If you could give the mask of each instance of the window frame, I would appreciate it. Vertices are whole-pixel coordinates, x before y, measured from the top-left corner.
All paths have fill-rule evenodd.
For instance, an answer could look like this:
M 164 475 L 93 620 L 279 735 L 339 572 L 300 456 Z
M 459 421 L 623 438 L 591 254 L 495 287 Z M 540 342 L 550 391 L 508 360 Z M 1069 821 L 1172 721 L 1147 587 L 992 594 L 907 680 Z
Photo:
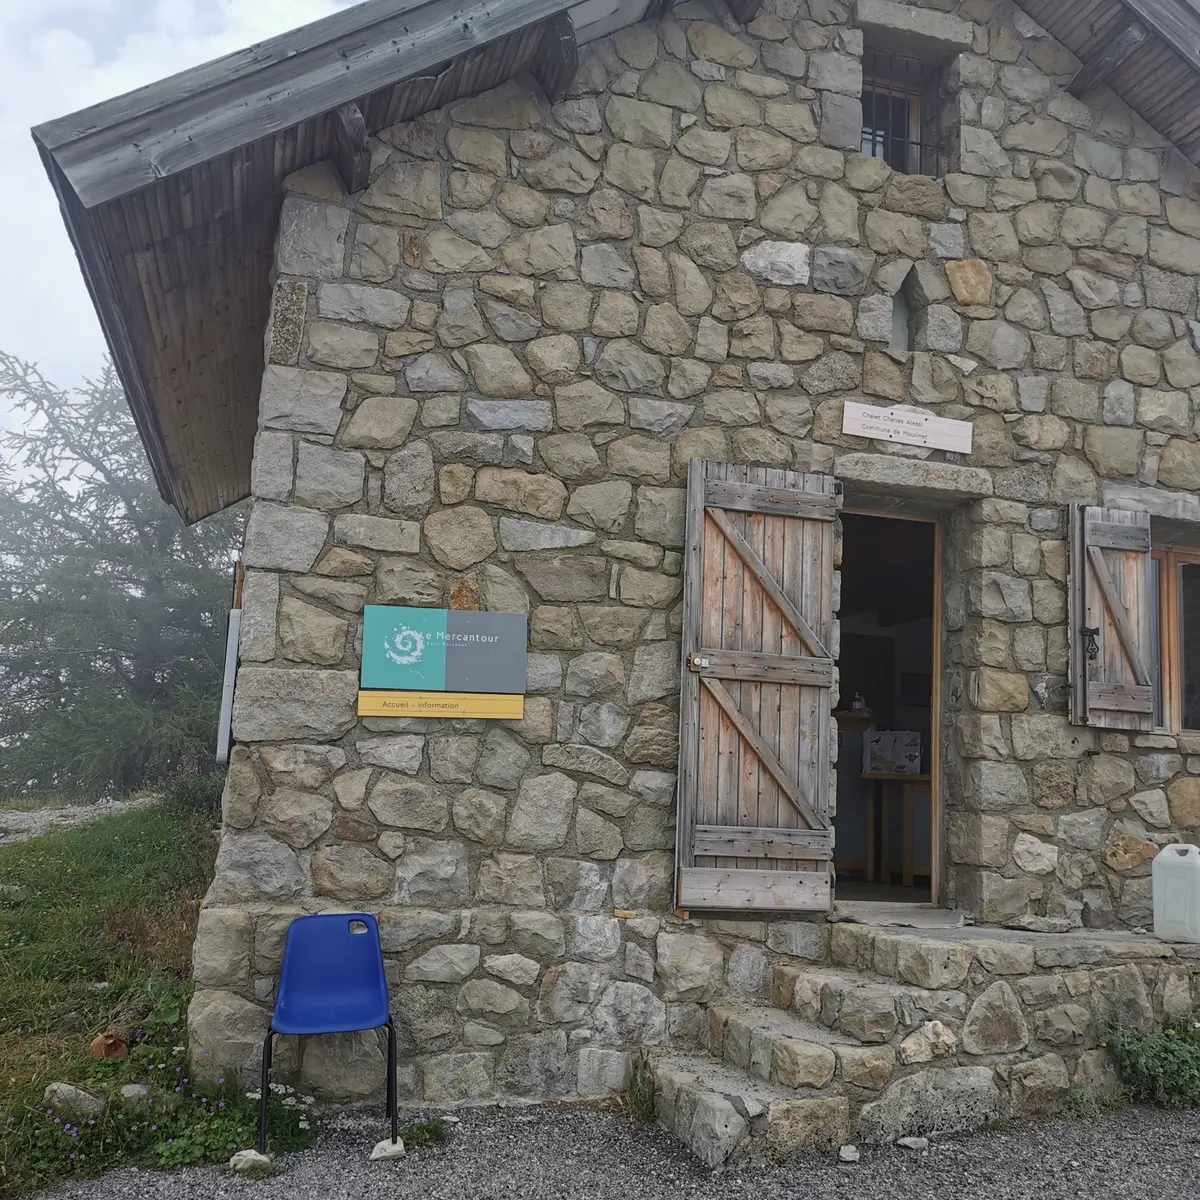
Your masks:
M 860 152 L 886 163 L 899 174 L 941 178 L 945 168 L 945 150 L 941 118 L 943 103 L 939 69 L 935 65 L 897 51 L 873 46 L 866 49 L 861 95 L 862 105 L 862 133 L 860 139 Z M 904 137 L 897 137 L 892 127 L 888 110 L 893 101 L 905 101 L 908 128 Z M 887 118 L 882 129 L 878 120 L 868 121 L 868 94 L 883 101 Z M 903 170 L 891 162 L 887 148 L 898 142 L 904 161 Z M 872 103 L 872 116 L 878 117 L 878 106 Z M 870 152 L 862 147 L 869 141 L 872 148 Z
M 1183 635 L 1180 578 L 1180 568 L 1185 565 L 1200 565 L 1200 549 L 1180 548 L 1172 545 L 1151 543 L 1151 560 L 1158 565 L 1158 611 L 1159 631 L 1157 661 L 1162 722 L 1157 728 L 1166 733 L 1199 732 L 1183 724 L 1183 675 L 1182 649 Z

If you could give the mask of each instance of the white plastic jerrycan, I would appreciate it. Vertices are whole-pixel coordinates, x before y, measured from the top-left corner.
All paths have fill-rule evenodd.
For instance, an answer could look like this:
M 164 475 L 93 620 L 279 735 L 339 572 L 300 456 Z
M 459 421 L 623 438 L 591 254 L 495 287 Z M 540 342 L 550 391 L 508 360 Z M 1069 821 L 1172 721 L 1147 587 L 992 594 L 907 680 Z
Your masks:
M 1154 927 L 1154 934 L 1164 941 L 1200 943 L 1200 848 L 1192 844 L 1173 844 L 1164 848 L 1154 859 L 1152 872 Z

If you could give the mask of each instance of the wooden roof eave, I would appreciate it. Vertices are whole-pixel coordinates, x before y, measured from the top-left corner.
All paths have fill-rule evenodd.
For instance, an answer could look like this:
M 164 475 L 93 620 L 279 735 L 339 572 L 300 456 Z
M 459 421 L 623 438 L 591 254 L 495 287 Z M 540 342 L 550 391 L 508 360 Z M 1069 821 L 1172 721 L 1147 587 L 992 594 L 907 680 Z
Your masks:
M 217 364 L 217 373 L 194 378 L 191 420 L 213 400 L 245 410 L 228 427 L 211 425 L 180 443 L 180 409 L 163 390 L 163 378 L 180 368 L 170 341 L 186 340 L 187 329 L 164 330 L 154 318 L 156 300 L 144 284 L 130 295 L 129 272 L 117 268 L 156 227 L 163 238 L 162 186 L 206 178 L 211 165 L 255 145 L 267 145 L 294 134 L 312 152 L 290 161 L 290 171 L 329 155 L 331 149 L 313 131 L 328 126 L 339 110 L 362 100 L 373 131 L 397 118 L 386 100 L 427 79 L 430 87 L 415 91 L 443 104 L 494 86 L 521 71 L 532 70 L 547 93 L 559 98 L 578 63 L 575 34 L 563 0 L 524 0 L 504 5 L 498 21 L 484 1 L 451 8 L 445 1 L 374 0 L 355 9 L 139 91 L 34 129 L 33 133 L 161 493 L 189 522 L 211 514 L 249 493 L 249 461 L 235 469 L 209 461 L 213 451 L 228 459 L 228 451 L 203 450 L 204 463 L 192 463 L 191 453 L 252 435 L 258 396 L 241 367 Z M 230 332 L 241 345 L 237 361 L 255 359 L 261 375 L 262 329 Z M 124 209 L 153 195 L 151 226 L 125 227 Z M 349 13 L 360 14 L 365 25 L 354 39 L 345 26 Z M 345 53 L 329 79 L 328 51 L 332 44 Z M 274 212 L 281 197 L 282 170 L 275 182 Z M 281 75 L 299 69 L 298 81 L 289 85 Z M 269 267 L 263 267 L 262 292 L 269 292 Z M 291 54 L 289 44 L 298 40 L 302 48 Z M 405 39 L 396 21 L 407 21 Z M 518 57 L 508 47 L 527 47 Z M 340 42 L 316 35 L 336 33 Z M 435 9 L 442 20 L 427 20 Z
M 1124 102 L 1195 165 L 1200 165 L 1200 74 L 1200 0 L 1016 0 L 1019 5 L 1083 64 L 1068 85 L 1071 92 L 1079 97 L 1107 82 Z M 1166 101 L 1158 92 L 1158 83 L 1169 77 L 1173 80 L 1171 95 Z
M 146 450 L 156 484 L 162 497 L 187 520 L 188 516 L 178 475 L 172 466 L 161 426 L 134 348 L 134 342 L 114 285 L 115 275 L 103 241 L 95 236 L 90 215 L 79 201 L 63 172 L 47 149 L 39 144 L 38 149 L 60 206 L 68 233 L 90 295 L 140 437 Z
M 455 7 L 443 0 L 371 0 L 360 6 L 114 100 L 34 128 L 34 139 L 53 155 L 84 207 L 89 209 L 171 175 L 186 171 L 258 138 L 298 124 L 401 80 L 430 73 L 433 67 L 567 10 L 565 0 L 473 0 Z

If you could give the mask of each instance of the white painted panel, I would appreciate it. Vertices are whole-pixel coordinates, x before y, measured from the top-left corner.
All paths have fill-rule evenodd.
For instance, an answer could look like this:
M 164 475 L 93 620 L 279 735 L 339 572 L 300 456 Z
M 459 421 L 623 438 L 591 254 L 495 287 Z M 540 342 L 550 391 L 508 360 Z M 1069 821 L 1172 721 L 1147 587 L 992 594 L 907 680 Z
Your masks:
M 943 418 L 903 406 L 885 407 L 848 401 L 844 405 L 842 432 L 851 435 L 966 454 L 971 453 L 973 428 L 970 422 Z

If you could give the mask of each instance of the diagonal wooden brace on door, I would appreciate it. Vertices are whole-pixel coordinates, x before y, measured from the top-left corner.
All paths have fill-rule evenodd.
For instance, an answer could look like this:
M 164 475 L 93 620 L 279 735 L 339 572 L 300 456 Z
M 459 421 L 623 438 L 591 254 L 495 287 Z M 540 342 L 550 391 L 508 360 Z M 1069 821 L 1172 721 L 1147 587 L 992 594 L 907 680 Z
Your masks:
M 1128 659 L 1137 682 L 1144 687 L 1148 687 L 1152 681 L 1137 649 L 1137 636 L 1125 606 L 1118 595 L 1111 575 L 1100 549 L 1093 544 L 1086 547 L 1086 556 L 1099 586 L 1106 606 L 1112 618 L 1122 647 Z
M 712 521 L 752 574 L 764 592 L 776 606 L 814 657 L 827 659 L 831 657 L 828 651 L 796 607 L 773 578 L 755 551 L 733 525 L 722 510 L 707 506 L 704 513 Z
M 700 682 L 751 748 L 779 787 L 781 791 L 811 829 L 830 829 L 830 822 L 817 813 L 801 794 L 795 780 L 790 777 L 773 752 L 746 720 L 730 694 L 717 679 L 703 676 Z

